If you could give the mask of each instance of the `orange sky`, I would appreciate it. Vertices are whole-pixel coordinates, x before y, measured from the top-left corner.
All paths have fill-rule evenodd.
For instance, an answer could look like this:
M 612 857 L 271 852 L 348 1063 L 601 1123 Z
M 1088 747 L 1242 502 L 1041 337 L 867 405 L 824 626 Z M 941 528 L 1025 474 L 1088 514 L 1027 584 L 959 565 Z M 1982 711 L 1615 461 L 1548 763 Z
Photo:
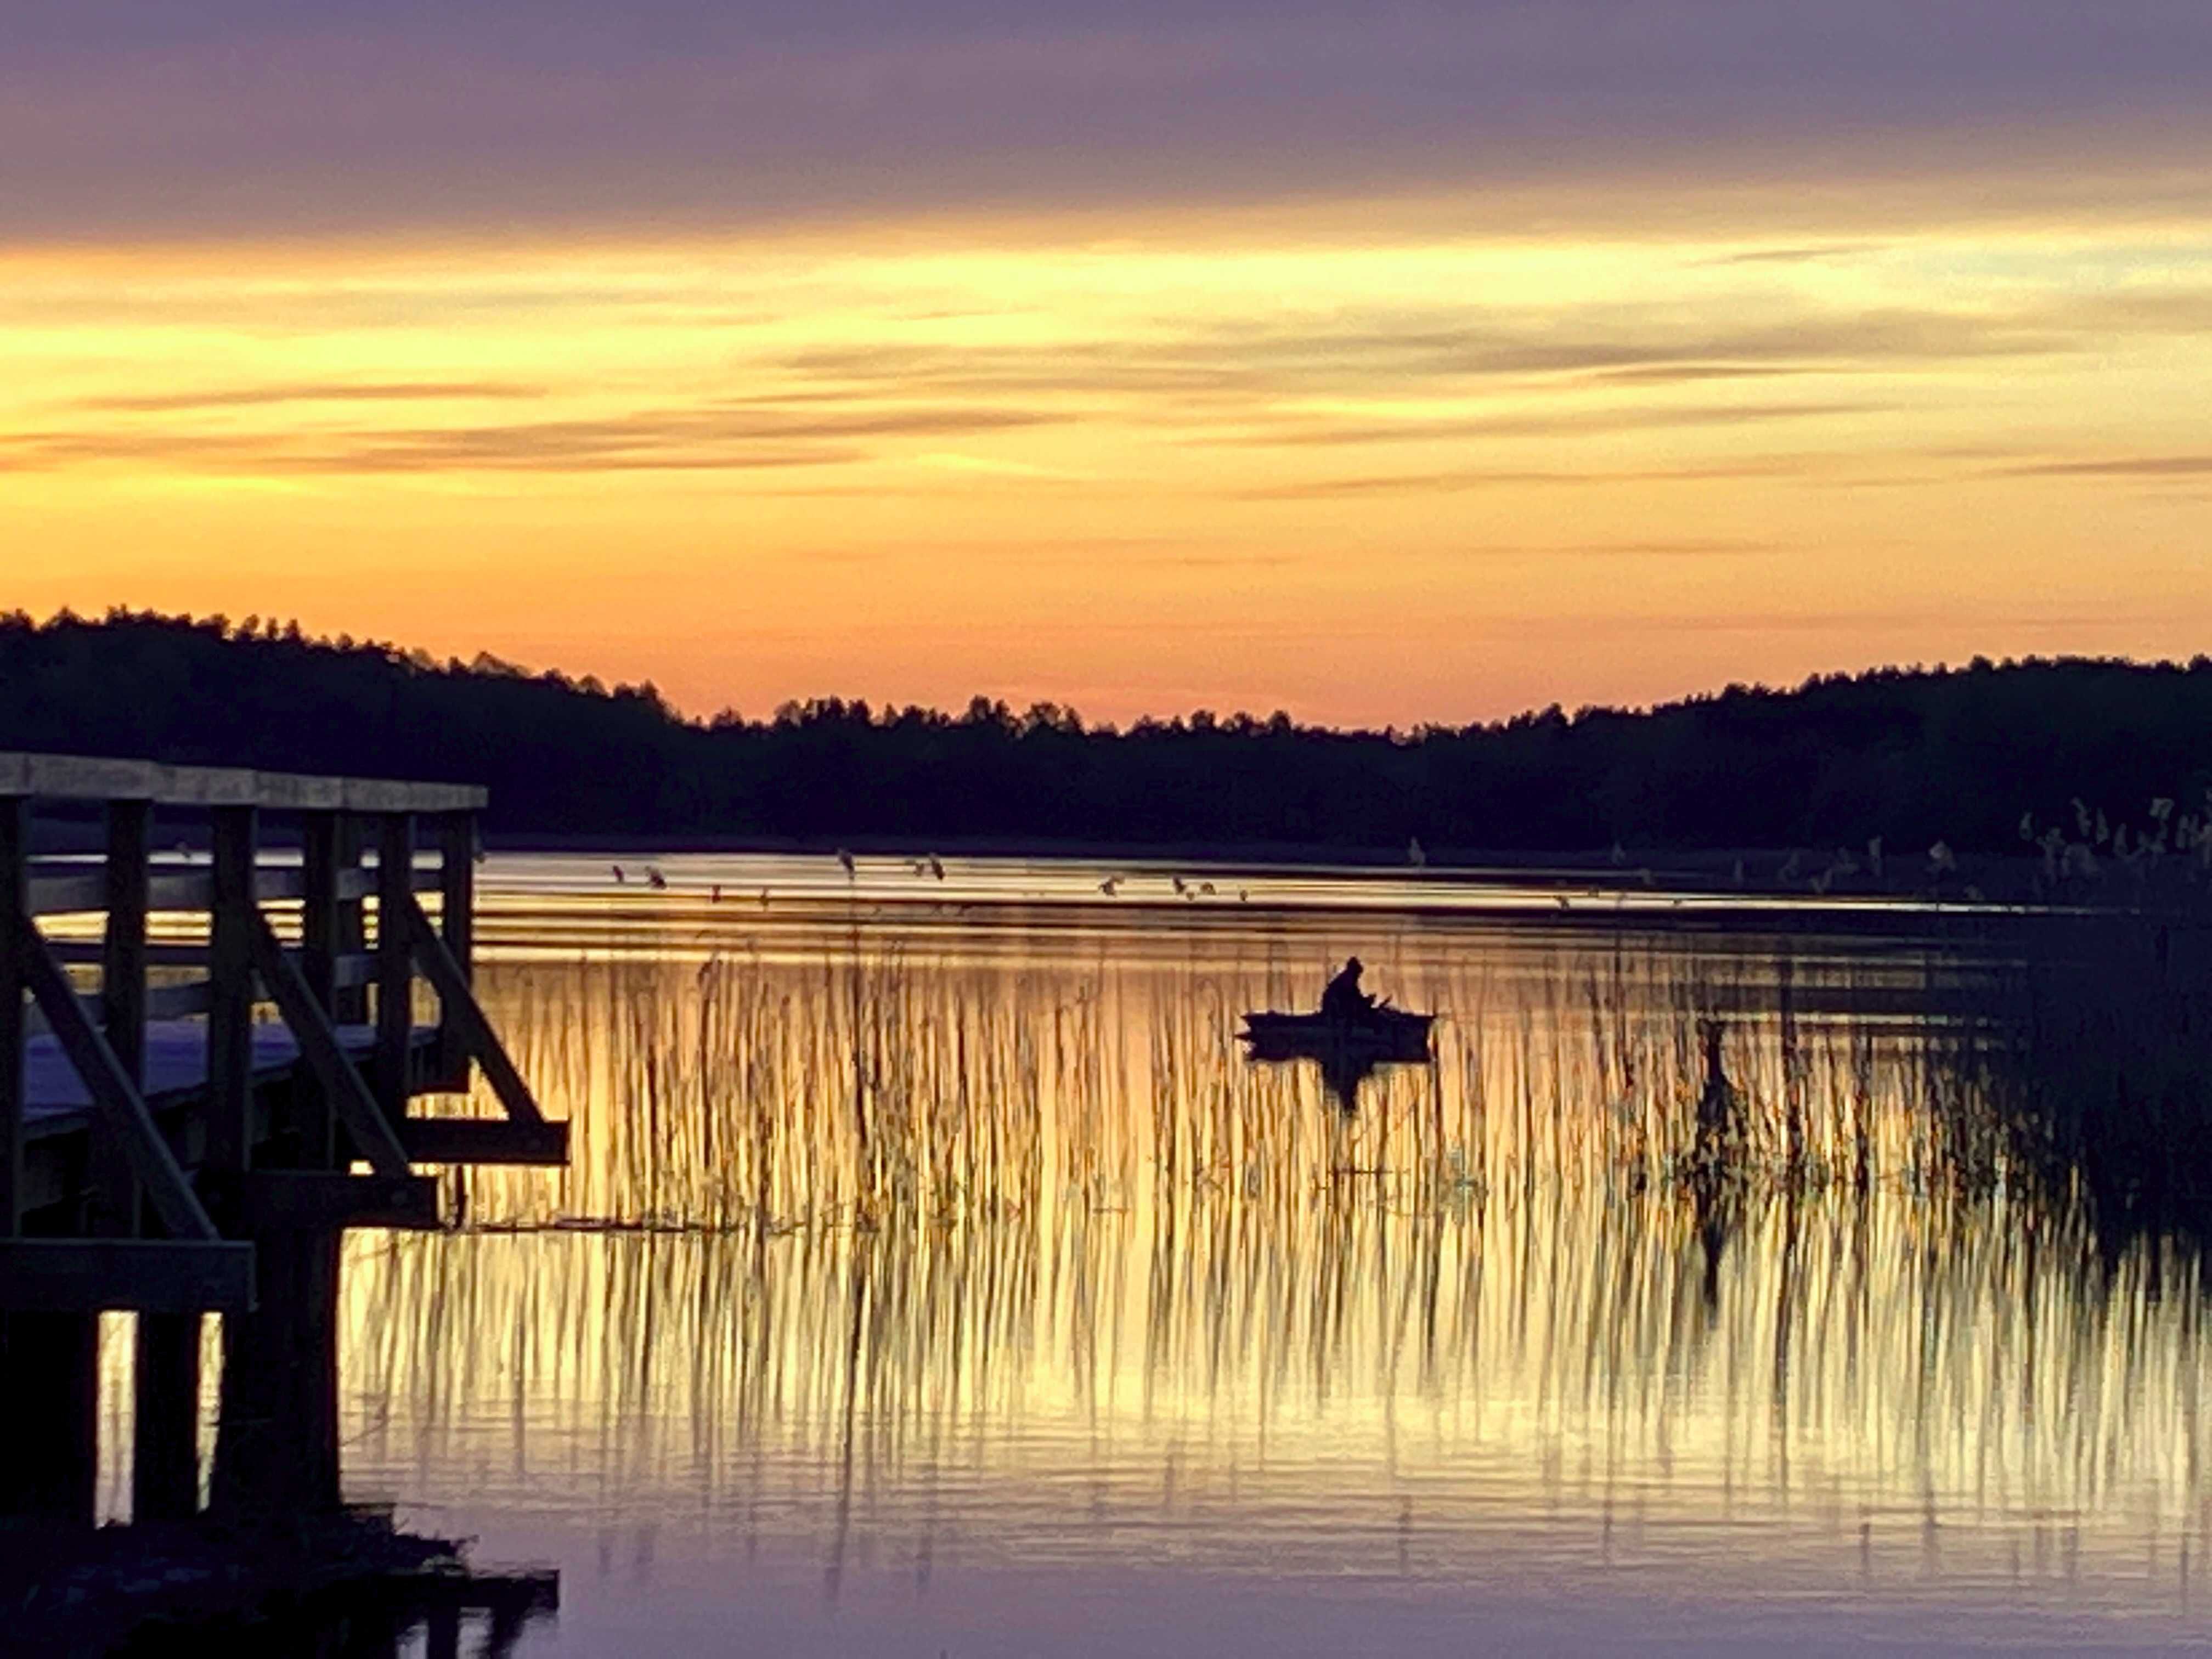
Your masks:
M 2212 207 L 2192 132 L 2166 136 L 2058 161 L 2031 140 L 1963 145 L 1936 131 L 1767 169 L 1740 144 L 1662 182 L 1615 165 L 1376 190 L 1349 178 L 1160 184 L 1152 204 L 878 202 L 856 188 L 833 212 L 521 215 L 364 206 L 351 224 L 241 211 L 185 239 L 152 222 L 0 223 L 0 605 L 295 617 L 310 629 L 656 684 L 695 713 L 828 694 L 959 705 L 973 693 L 1068 702 L 1094 718 L 1237 707 L 1334 721 L 1452 720 L 1893 662 L 2063 651 L 2187 655 L 2211 646 Z

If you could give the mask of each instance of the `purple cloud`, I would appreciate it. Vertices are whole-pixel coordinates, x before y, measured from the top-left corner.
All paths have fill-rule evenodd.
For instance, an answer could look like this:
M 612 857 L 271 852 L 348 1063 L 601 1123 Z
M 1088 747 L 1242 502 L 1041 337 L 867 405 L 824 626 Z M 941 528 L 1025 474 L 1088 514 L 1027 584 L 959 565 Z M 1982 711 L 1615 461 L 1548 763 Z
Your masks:
M 0 237 L 653 220 L 688 224 L 873 210 L 1252 200 L 1373 191 L 1842 181 L 1864 187 L 1905 172 L 2093 171 L 2106 191 L 2130 168 L 2202 163 L 2212 143 L 2212 9 L 2197 0 L 1500 0 L 1351 8 L 1295 0 L 1137 0 L 1109 9 L 1052 0 L 768 0 L 740 8 L 672 0 L 481 4 L 88 0 L 10 21 L 0 68 Z

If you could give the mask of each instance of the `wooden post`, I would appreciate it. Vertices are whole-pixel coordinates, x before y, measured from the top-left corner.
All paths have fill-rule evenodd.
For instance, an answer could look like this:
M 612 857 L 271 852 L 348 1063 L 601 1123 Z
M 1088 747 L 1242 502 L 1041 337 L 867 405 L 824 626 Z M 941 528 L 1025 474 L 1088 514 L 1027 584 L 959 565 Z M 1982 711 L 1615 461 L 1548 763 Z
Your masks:
M 101 993 L 105 1031 L 110 1047 L 134 1087 L 143 1086 L 146 1012 L 147 931 L 149 896 L 149 842 L 151 803 L 141 800 L 117 800 L 107 807 L 106 918 L 103 947 Z
M 8 1455 L 0 1458 L 0 1511 L 89 1525 L 94 1517 L 97 1469 L 97 1315 L 87 1312 L 15 1313 L 0 1318 L 0 1422 L 13 1425 Z M 0 800 L 0 1237 L 19 1237 L 24 1232 L 23 1148 L 25 1006 L 28 961 L 28 801 L 15 796 Z
M 330 1230 L 254 1224 L 256 1308 L 223 1319 L 224 1373 L 210 1511 L 228 1521 L 265 1522 L 332 1508 L 338 1501 L 336 1312 L 337 1234 Z M 344 927 L 340 896 L 344 830 L 336 815 L 319 811 L 305 818 L 301 960 L 296 973 L 258 911 L 243 911 L 240 927 L 247 975 L 258 972 L 308 1054 L 322 1041 L 321 1060 L 351 1066 L 323 1023 L 336 994 L 336 962 Z M 330 1170 L 337 1158 L 333 1085 L 350 1082 L 371 1124 L 377 1117 L 358 1081 L 327 1064 L 301 1066 L 301 1164 L 307 1170 Z
M 472 957 L 476 819 L 471 812 L 442 814 L 438 823 L 441 893 L 441 932 L 448 952 L 459 968 L 464 982 L 472 982 Z M 445 1087 L 455 1092 L 465 1092 L 469 1085 L 470 1045 L 453 1012 L 441 1003 L 440 1069 Z
M 139 1314 L 134 1382 L 133 1517 L 137 1521 L 190 1519 L 198 1511 L 198 1431 L 202 1317 L 199 1314 Z
M 21 797 L 0 797 L 0 1238 L 20 1234 L 23 1200 L 26 1016 L 24 1004 L 26 984 L 18 945 L 19 931 L 28 923 L 27 802 Z
M 135 1090 L 143 1092 L 146 1033 L 150 802 L 119 799 L 107 804 L 106 909 L 102 951 L 100 994 L 103 1033 L 123 1074 Z M 140 1227 L 138 1186 L 120 1135 L 95 1123 L 92 1154 L 98 1233 L 112 1237 L 134 1237 Z
M 339 884 L 343 830 L 337 813 L 307 813 L 303 821 L 303 890 L 301 976 L 319 1008 L 330 1018 L 336 1006 L 336 960 L 342 949 Z M 302 1167 L 326 1170 L 336 1166 L 335 1103 L 312 1077 L 302 1077 L 300 1087 Z
M 301 1277 L 301 1322 L 298 1337 L 300 1364 L 297 1401 L 306 1443 L 305 1496 L 311 1507 L 333 1510 L 342 1503 L 341 1480 L 337 1311 L 343 1233 L 327 1231 L 300 1234 L 294 1243 Z
M 223 1322 L 224 1370 L 210 1513 L 229 1522 L 267 1522 L 334 1509 L 340 1502 L 337 1318 L 339 1233 L 325 1229 L 276 1228 L 256 1234 L 256 1308 L 249 1314 L 226 1316 Z
M 0 1513 L 39 1516 L 88 1527 L 94 1517 L 97 1482 L 97 1313 L 89 1312 L 18 1313 L 0 1317 L 0 1408 L 9 1428 L 8 1454 L 0 1459 Z
M 208 1024 L 209 1115 L 205 1163 L 211 1171 L 241 1174 L 250 1166 L 252 1141 L 252 1014 L 253 994 L 251 924 L 255 904 L 256 812 L 252 807 L 225 806 L 214 811 L 212 902 L 210 950 L 210 1006 Z
M 405 1117 L 409 1092 L 408 1070 L 414 966 L 408 917 L 414 906 L 412 890 L 413 820 L 408 813 L 389 813 L 379 820 L 376 1084 L 379 1103 L 395 1125 Z
M 0 1511 L 89 1524 L 93 1517 L 97 1464 L 97 1314 L 76 1312 L 20 1312 L 0 1317 L 0 1424 L 13 1425 L 6 1455 L 0 1457 Z M 28 900 L 28 800 L 21 797 L 0 798 L 0 1238 L 25 1233 L 24 1143 L 26 1012 L 24 1003 L 33 943 Z
M 0 1423 L 13 1425 L 8 1456 L 0 1459 L 0 1512 L 36 1516 L 88 1525 L 94 1518 L 97 1468 L 97 1316 L 94 1312 L 16 1313 L 0 1318 Z M 26 938 L 29 928 L 27 800 L 0 799 L 0 1237 L 22 1235 Z
M 462 1610 L 459 1603 L 447 1603 L 432 1607 L 428 1611 L 424 1654 L 426 1659 L 459 1659 L 461 1650 Z
M 301 1420 L 298 1342 L 304 1321 L 300 1239 L 289 1234 L 263 1233 L 255 1237 L 255 1310 L 250 1314 L 226 1316 L 222 1322 L 223 1370 L 210 1514 L 228 1522 L 274 1522 L 310 1506 L 311 1460 L 302 1456 L 308 1426 Z
M 332 954 L 338 956 L 362 952 L 366 944 L 363 899 L 358 893 L 341 895 L 337 902 L 331 944 Z M 341 878 L 356 878 L 360 876 L 365 827 L 358 817 L 343 812 L 336 817 L 337 857 Z M 368 990 L 365 984 L 333 988 L 331 1006 L 334 1024 L 363 1024 L 368 1018 Z

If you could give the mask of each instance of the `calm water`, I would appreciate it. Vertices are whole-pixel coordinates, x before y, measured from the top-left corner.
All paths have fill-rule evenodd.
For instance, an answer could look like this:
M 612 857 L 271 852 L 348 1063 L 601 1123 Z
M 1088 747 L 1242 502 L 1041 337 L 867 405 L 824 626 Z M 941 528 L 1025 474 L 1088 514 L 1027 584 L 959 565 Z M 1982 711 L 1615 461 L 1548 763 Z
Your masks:
M 2032 1649 L 2160 1651 L 2205 1640 L 2209 1344 L 2199 1298 L 2148 1245 L 2112 1255 L 2074 1214 L 2018 1190 L 1930 1103 L 1957 1098 L 1935 1053 L 1948 988 L 1974 976 L 1972 928 L 1954 917 L 1836 910 L 1756 923 L 1645 889 L 1486 890 L 1419 876 L 956 862 L 942 877 L 896 860 L 667 859 L 657 890 L 641 861 L 494 860 L 483 930 L 485 999 L 550 1112 L 574 1121 L 576 1166 L 566 1173 L 474 1171 L 453 1189 L 467 1231 L 355 1237 L 343 1291 L 347 1486 L 427 1529 L 475 1535 L 480 1561 L 556 1563 L 565 1605 L 520 1651 L 550 1655 L 1530 1652 Z M 1241 1010 L 1310 1004 L 1333 961 L 1357 951 L 1374 989 L 1439 1013 L 1436 1065 L 1376 1073 L 1346 1115 L 1310 1068 L 1249 1066 L 1231 1037 Z M 1705 1076 L 1698 1021 L 1715 1018 L 1747 1132 L 1735 1177 L 1717 1189 L 1680 1176 Z

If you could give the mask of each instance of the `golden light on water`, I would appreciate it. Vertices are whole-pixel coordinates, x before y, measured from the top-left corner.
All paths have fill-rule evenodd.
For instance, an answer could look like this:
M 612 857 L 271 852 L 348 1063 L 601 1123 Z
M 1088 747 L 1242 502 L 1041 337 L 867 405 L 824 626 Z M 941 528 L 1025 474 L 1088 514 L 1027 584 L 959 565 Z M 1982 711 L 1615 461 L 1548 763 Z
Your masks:
M 2078 1212 L 2012 1182 L 1930 1108 L 1932 1026 L 1885 1012 L 1972 961 L 1911 940 L 1588 934 L 1328 914 L 1306 928 L 1248 912 L 1212 935 L 1132 914 L 1056 929 L 1017 907 L 939 929 L 932 902 L 864 908 L 823 896 L 699 929 L 673 901 L 582 902 L 606 948 L 497 956 L 558 915 L 541 892 L 490 923 L 489 1006 L 554 1112 L 575 1124 L 577 1165 L 563 1176 L 472 1172 L 464 1236 L 357 1238 L 348 1259 L 343 1322 L 349 1490 L 403 1498 L 429 1520 L 647 1533 L 684 1560 L 787 1556 L 835 1602 L 853 1583 L 1008 1564 L 1398 1585 L 1670 1585 L 1687 1565 L 1708 1597 L 1803 1596 L 1812 1603 L 2080 1620 L 2112 1608 L 2185 1630 L 2203 1546 L 2208 1353 L 2185 1257 L 2147 1243 L 2111 1252 Z M 1249 1066 L 1227 1036 L 1239 1008 L 1291 999 L 1347 943 L 1370 951 L 1378 987 L 1448 1013 L 1435 1068 L 1382 1073 L 1344 1118 L 1310 1071 Z M 1696 1019 L 1725 1018 L 1730 1081 L 1750 1105 L 1754 1161 L 1799 1145 L 1803 1177 L 1702 1198 L 1665 1167 L 1700 1087 Z

